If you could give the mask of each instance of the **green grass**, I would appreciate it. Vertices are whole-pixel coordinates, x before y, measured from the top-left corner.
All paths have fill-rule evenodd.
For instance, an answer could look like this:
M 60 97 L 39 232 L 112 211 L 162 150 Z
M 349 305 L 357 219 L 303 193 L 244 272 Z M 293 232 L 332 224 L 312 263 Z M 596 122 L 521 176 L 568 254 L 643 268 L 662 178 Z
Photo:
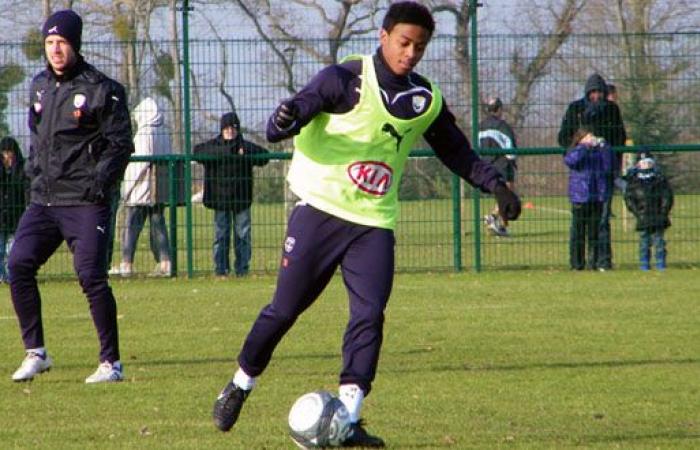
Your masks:
M 370 428 L 395 449 L 572 448 L 694 449 L 700 447 L 700 279 L 696 271 L 675 269 L 662 274 L 620 270 L 603 274 L 560 271 L 502 271 L 479 274 L 398 274 L 387 314 L 384 345 L 377 378 L 363 411 Z M 335 390 L 340 362 L 340 345 L 347 314 L 346 298 L 341 280 L 336 279 L 284 339 L 231 434 L 218 433 L 209 418 L 214 399 L 235 368 L 234 359 L 254 318 L 273 293 L 275 278 L 263 276 L 237 280 L 117 280 L 112 284 L 118 300 L 122 353 L 127 381 L 116 385 L 85 386 L 83 379 L 96 368 L 97 341 L 84 298 L 75 282 L 42 283 L 47 346 L 55 360 L 54 368 L 31 383 L 15 384 L 9 378 L 23 356 L 19 332 L 6 288 L 0 307 L 0 448 L 72 448 L 293 449 L 286 433 L 286 415 L 296 396 L 320 388 Z

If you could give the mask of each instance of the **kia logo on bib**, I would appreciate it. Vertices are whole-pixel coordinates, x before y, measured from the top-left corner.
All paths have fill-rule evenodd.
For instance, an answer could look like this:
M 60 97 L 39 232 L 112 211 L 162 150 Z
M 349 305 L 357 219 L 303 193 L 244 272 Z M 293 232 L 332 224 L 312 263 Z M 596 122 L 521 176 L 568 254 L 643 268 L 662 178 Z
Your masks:
M 388 165 L 382 162 L 374 161 L 360 161 L 349 166 L 347 171 L 350 178 L 362 191 L 372 194 L 381 196 L 386 194 L 389 190 L 392 184 L 393 178 L 393 171 Z

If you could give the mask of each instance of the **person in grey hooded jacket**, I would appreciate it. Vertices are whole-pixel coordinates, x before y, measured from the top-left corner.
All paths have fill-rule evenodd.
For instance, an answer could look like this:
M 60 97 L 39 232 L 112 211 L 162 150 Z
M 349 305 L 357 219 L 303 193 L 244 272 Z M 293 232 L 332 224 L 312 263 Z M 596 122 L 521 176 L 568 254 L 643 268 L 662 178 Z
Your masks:
M 121 243 L 122 260 L 120 264 L 120 275 L 131 276 L 138 237 L 143 228 L 146 218 L 150 219 L 150 246 L 157 263 L 152 275 L 169 276 L 171 271 L 171 264 L 168 235 L 163 212 L 168 193 L 167 186 L 168 180 L 167 173 L 152 162 L 131 162 L 127 167 L 122 187 L 122 198 L 126 214 L 125 225 L 123 229 Z M 135 156 L 151 156 L 166 155 L 171 153 L 170 133 L 164 123 L 163 117 L 156 102 L 151 97 L 146 97 L 134 108 L 133 116 L 138 129 L 134 137 Z

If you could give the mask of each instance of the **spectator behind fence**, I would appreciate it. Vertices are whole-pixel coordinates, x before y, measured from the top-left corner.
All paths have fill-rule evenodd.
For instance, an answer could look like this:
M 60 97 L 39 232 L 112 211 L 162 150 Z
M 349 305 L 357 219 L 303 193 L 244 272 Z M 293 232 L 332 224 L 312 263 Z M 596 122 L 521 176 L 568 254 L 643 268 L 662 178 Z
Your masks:
M 7 136 L 0 139 L 0 154 L 2 158 L 2 170 L 0 174 L 0 283 L 9 282 L 6 256 L 10 252 L 18 222 L 27 205 L 26 192 L 28 186 L 26 176 L 24 172 L 24 160 L 18 143 L 14 138 Z
M 122 196 L 125 214 L 125 222 L 121 238 L 121 260 L 119 272 L 122 276 L 130 276 L 133 271 L 133 263 L 138 239 L 147 218 L 150 222 L 149 242 L 151 251 L 156 261 L 156 265 L 151 275 L 156 276 L 171 276 L 171 264 L 168 234 L 164 214 L 165 205 L 168 200 L 168 179 L 167 166 L 157 164 L 153 161 L 147 162 L 131 162 L 127 167 L 122 187 Z M 164 123 L 164 118 L 156 102 L 151 97 L 146 97 L 134 108 L 133 115 L 137 128 L 134 138 L 135 156 L 158 156 L 172 154 L 170 132 Z
M 248 274 L 252 252 L 251 209 L 253 195 L 253 166 L 265 166 L 270 160 L 255 155 L 268 154 L 267 150 L 243 138 L 240 129 L 240 122 L 236 113 L 231 112 L 223 115 L 220 120 L 220 134 L 214 138 L 194 147 L 194 154 L 216 156 L 215 160 L 203 160 L 205 179 L 203 201 L 205 207 L 214 210 L 215 236 L 213 246 L 213 257 L 216 276 L 227 277 L 230 273 L 231 226 L 234 230 L 234 271 L 236 276 L 244 276 Z
M 618 97 L 617 88 L 615 84 L 611 83 L 607 83 L 606 87 L 607 91 L 607 94 L 606 99 L 608 102 L 617 103 L 618 99 Z
M 82 19 L 73 10 L 61 10 L 51 15 L 43 25 L 44 50 L 49 66 L 33 78 L 30 88 L 28 123 L 30 132 L 30 152 L 24 169 L 30 178 L 30 204 L 20 219 L 9 261 L 11 296 L 18 319 L 26 352 L 26 358 L 12 376 L 14 381 L 26 381 L 51 368 L 52 362 L 45 348 L 41 309 L 42 300 L 38 288 L 36 276 L 38 270 L 65 240 L 73 256 L 73 264 L 81 287 L 88 300 L 92 317 L 100 342 L 99 365 L 96 371 L 85 379 L 86 383 L 112 382 L 123 379 L 119 347 L 116 300 L 108 283 L 107 258 L 108 231 L 111 212 L 110 200 L 122 177 L 133 149 L 130 121 L 125 91 L 122 85 L 111 79 L 86 62 L 80 52 L 82 28 Z
M 570 170 L 568 188 L 568 194 L 572 207 L 572 218 L 569 243 L 570 253 L 570 267 L 574 270 L 582 270 L 586 268 L 593 270 L 606 270 L 600 265 L 598 238 L 599 240 L 599 225 L 604 203 L 611 194 L 611 189 L 608 179 L 611 172 L 613 155 L 610 145 L 603 139 L 596 136 L 584 127 L 574 133 L 572 144 L 564 156 L 564 162 Z
M 571 142 L 575 132 L 582 127 L 589 129 L 595 136 L 604 138 L 612 147 L 625 145 L 626 133 L 620 110 L 617 103 L 609 101 L 606 81 L 598 74 L 593 74 L 588 79 L 585 86 L 585 96 L 569 104 L 562 121 L 558 137 L 559 144 L 563 147 L 567 147 Z M 598 256 L 599 260 L 595 265 L 602 270 L 609 270 L 613 268 L 610 221 L 612 210 L 612 194 L 603 204 L 599 226 L 598 240 L 599 244 Z M 613 154 L 613 168 L 608 180 L 611 194 L 614 181 L 621 176 L 623 153 L 618 152 Z
M 635 166 L 630 169 L 626 176 L 627 186 L 624 197 L 627 208 L 633 213 L 637 220 L 636 229 L 640 233 L 639 252 L 639 259 L 640 269 L 644 271 L 650 270 L 651 247 L 654 247 L 656 269 L 662 271 L 666 269 L 667 259 L 666 242 L 664 238 L 665 229 L 671 226 L 669 215 L 673 206 L 674 198 L 672 190 L 667 180 L 659 169 L 653 156 L 649 150 L 645 148 L 638 152 Z
M 515 149 L 517 145 L 515 135 L 511 127 L 503 118 L 503 104 L 500 98 L 495 97 L 488 100 L 486 107 L 488 115 L 479 125 L 479 144 L 481 148 L 506 149 Z M 517 168 L 516 155 L 511 153 L 491 156 L 483 159 L 491 162 L 504 178 L 509 189 L 514 190 Z M 505 237 L 509 236 L 508 229 L 508 221 L 500 216 L 497 201 L 490 214 L 484 216 L 484 221 L 488 228 L 496 235 Z
M 386 306 L 391 292 L 394 272 L 395 230 L 399 204 L 398 192 L 405 163 L 415 142 L 423 136 L 444 164 L 474 186 L 496 195 L 500 214 L 514 221 L 520 213 L 520 200 L 508 187 L 496 169 L 476 155 L 447 107 L 437 86 L 413 71 L 423 56 L 434 29 L 434 20 L 429 10 L 416 1 L 392 2 L 383 21 L 376 53 L 348 58 L 344 61 L 324 68 L 294 96 L 281 102 L 268 120 L 267 137 L 271 143 L 294 137 L 294 151 L 287 178 L 291 191 L 301 199 L 289 216 L 275 292 L 270 304 L 264 306 L 248 334 L 238 357 L 239 368 L 216 399 L 213 414 L 215 425 L 222 431 L 229 431 L 237 420 L 244 402 L 269 363 L 276 347 L 301 314 L 315 302 L 340 267 L 348 294 L 350 315 L 343 340 L 338 397 L 348 409 L 351 425 L 344 447 L 385 447 L 382 439 L 367 432 L 360 416 L 363 400 L 371 391 L 379 360 Z

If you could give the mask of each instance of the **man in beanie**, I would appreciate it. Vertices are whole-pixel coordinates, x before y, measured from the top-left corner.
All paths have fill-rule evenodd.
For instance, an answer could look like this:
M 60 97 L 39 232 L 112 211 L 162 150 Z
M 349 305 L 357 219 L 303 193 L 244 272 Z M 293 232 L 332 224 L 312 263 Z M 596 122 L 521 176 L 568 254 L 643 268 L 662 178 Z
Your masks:
M 253 166 L 264 166 L 270 161 L 266 158 L 252 156 L 269 153 L 265 149 L 251 142 L 244 140 L 240 132 L 240 123 L 237 115 L 233 111 L 222 115 L 220 122 L 220 134 L 214 138 L 198 145 L 193 149 L 196 155 L 208 156 L 199 161 L 204 165 L 204 194 L 203 199 L 205 207 L 214 210 L 215 236 L 213 247 L 213 256 L 216 276 L 227 277 L 231 271 L 229 254 L 231 246 L 231 227 L 234 232 L 234 249 L 235 253 L 234 272 L 236 276 L 248 275 L 251 256 L 251 210 L 253 186 Z
M 108 282 L 106 259 L 110 221 L 110 200 L 118 187 L 133 148 L 130 121 L 125 91 L 122 85 L 111 79 L 86 62 L 80 54 L 82 26 L 82 19 L 73 10 L 63 10 L 50 15 L 42 29 L 48 67 L 33 78 L 30 89 L 29 107 L 30 149 L 25 168 L 30 180 L 30 204 L 19 222 L 9 260 L 11 297 L 18 319 L 27 356 L 12 377 L 14 381 L 26 381 L 51 368 L 52 361 L 45 347 L 41 313 L 41 300 L 36 278 L 37 271 L 65 240 L 73 255 L 73 261 L 80 285 L 87 299 L 100 342 L 99 364 L 97 370 L 84 380 L 87 384 L 122 380 L 118 335 L 116 303 Z

